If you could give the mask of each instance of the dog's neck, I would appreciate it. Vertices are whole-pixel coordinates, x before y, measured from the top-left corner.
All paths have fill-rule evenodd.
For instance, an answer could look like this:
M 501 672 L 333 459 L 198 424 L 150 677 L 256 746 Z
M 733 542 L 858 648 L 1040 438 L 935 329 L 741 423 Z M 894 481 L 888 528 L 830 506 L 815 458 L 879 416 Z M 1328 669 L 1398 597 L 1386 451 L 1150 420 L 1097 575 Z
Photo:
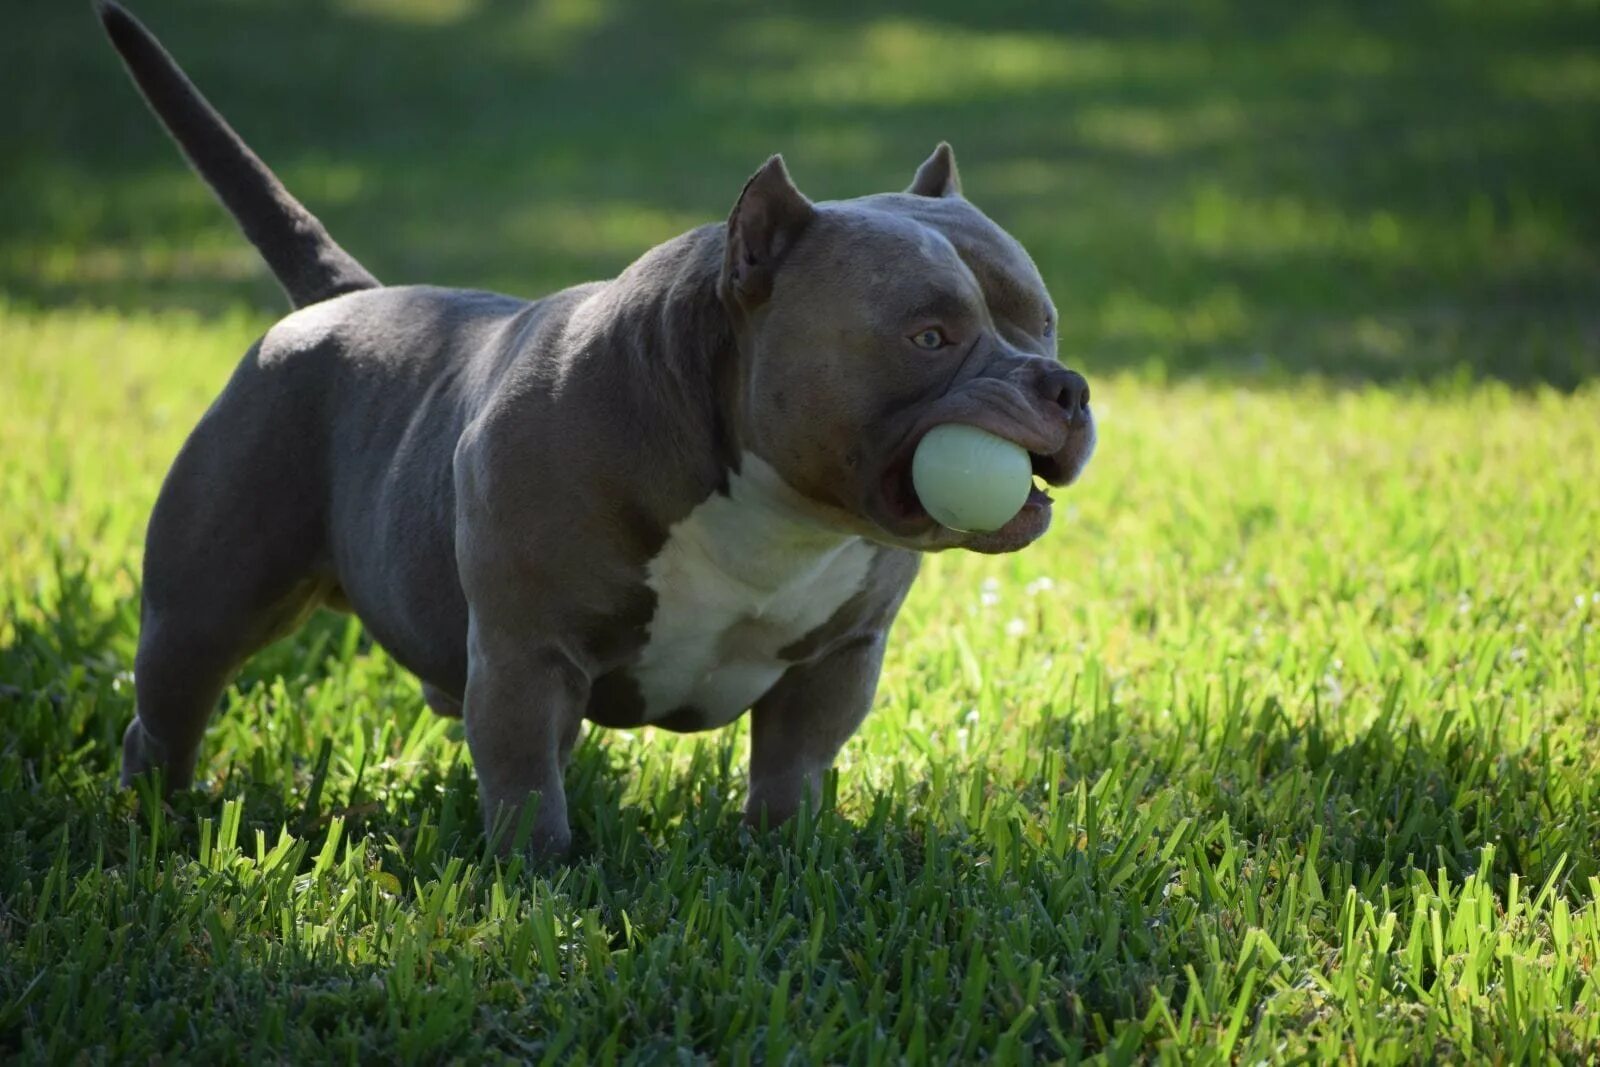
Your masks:
M 725 227 L 708 224 L 661 245 L 630 265 L 617 279 L 604 285 L 575 313 L 570 327 L 587 333 L 582 349 L 614 362 L 637 397 L 634 414 L 647 426 L 668 417 L 665 435 L 674 445 L 706 450 L 717 469 L 713 488 L 726 493 L 728 479 L 740 471 L 742 402 L 745 376 L 734 327 L 717 289 L 725 245 Z

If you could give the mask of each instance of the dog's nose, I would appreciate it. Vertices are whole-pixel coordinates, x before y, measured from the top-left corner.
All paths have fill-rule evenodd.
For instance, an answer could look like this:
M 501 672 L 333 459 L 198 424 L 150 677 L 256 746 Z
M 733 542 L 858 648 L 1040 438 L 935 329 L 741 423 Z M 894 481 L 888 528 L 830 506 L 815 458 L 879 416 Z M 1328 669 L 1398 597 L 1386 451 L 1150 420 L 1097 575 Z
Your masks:
M 1045 398 L 1059 406 L 1071 422 L 1081 421 L 1086 416 L 1090 395 L 1088 383 L 1082 375 L 1058 364 L 1051 364 L 1041 383 L 1041 391 Z

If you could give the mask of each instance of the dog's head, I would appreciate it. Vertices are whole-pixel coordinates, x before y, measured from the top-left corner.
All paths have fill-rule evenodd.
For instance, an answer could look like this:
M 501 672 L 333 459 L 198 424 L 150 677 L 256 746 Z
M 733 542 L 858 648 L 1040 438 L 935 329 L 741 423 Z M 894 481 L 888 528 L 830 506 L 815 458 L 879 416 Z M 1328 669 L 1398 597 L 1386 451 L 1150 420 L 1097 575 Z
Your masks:
M 733 318 L 745 367 L 740 419 L 742 444 L 775 468 L 791 486 L 820 506 L 834 522 L 877 541 L 922 551 L 962 547 L 984 552 L 1014 551 L 1038 538 L 1050 524 L 1050 498 L 1036 486 L 1019 514 L 998 531 L 971 535 L 940 527 L 923 509 L 912 486 L 911 463 L 916 446 L 931 427 L 948 422 L 969 423 L 1020 445 L 1032 455 L 1034 474 L 1049 485 L 1063 486 L 1077 478 L 1095 447 L 1088 384 L 1056 359 L 1056 312 L 1034 263 L 1019 243 L 962 197 L 953 153 L 942 143 L 920 168 L 907 192 L 813 204 L 794 187 L 780 158 L 775 156 L 748 181 L 729 219 L 720 295 Z

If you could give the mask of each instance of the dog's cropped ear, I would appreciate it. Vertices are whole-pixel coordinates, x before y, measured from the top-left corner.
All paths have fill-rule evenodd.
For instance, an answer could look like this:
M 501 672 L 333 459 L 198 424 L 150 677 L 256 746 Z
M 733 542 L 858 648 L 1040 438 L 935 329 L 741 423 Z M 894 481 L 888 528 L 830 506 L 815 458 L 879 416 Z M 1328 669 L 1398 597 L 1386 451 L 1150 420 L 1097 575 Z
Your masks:
M 934 198 L 956 197 L 961 195 L 960 179 L 952 147 L 946 142 L 941 142 L 926 161 L 921 164 L 907 193 Z
M 728 219 L 726 251 L 720 286 L 724 300 L 750 311 L 766 301 L 771 293 L 776 268 L 816 213 L 811 202 L 793 185 L 781 156 L 775 154 L 748 180 Z

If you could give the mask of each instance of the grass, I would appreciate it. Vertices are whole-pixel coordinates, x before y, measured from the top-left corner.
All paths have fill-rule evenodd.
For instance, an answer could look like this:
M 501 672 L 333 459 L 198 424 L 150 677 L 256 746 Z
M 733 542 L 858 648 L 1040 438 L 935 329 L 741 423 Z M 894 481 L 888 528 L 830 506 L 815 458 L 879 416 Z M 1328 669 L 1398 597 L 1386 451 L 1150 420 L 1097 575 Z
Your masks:
M 29 14 L 0 44 L 0 85 L 18 105 L 0 176 L 0 930 L 0 1053 L 31 1060 L 716 1060 L 1586 1062 L 1600 1052 L 1600 369 L 1600 116 L 1593 8 L 1582 3 L 1214 5 L 769 6 L 344 2 L 148 2 L 140 9 L 241 129 L 378 274 L 535 292 L 612 271 L 656 239 L 724 212 L 745 172 L 782 147 L 804 189 L 823 197 L 900 185 L 939 136 L 956 142 L 969 192 L 1032 248 L 1062 310 L 1063 348 L 1094 382 L 1102 449 L 1042 544 L 1014 557 L 931 559 L 896 629 L 876 711 L 842 758 L 834 811 L 764 837 L 739 830 L 745 728 L 694 737 L 594 730 L 581 743 L 568 783 L 579 850 L 570 864 L 539 873 L 486 860 L 461 730 L 425 711 L 416 685 L 346 620 L 327 615 L 253 660 L 227 697 L 204 748 L 205 789 L 162 803 L 113 790 L 117 737 L 129 716 L 142 523 L 176 446 L 278 303 L 270 282 L 148 123 L 77 4 Z

